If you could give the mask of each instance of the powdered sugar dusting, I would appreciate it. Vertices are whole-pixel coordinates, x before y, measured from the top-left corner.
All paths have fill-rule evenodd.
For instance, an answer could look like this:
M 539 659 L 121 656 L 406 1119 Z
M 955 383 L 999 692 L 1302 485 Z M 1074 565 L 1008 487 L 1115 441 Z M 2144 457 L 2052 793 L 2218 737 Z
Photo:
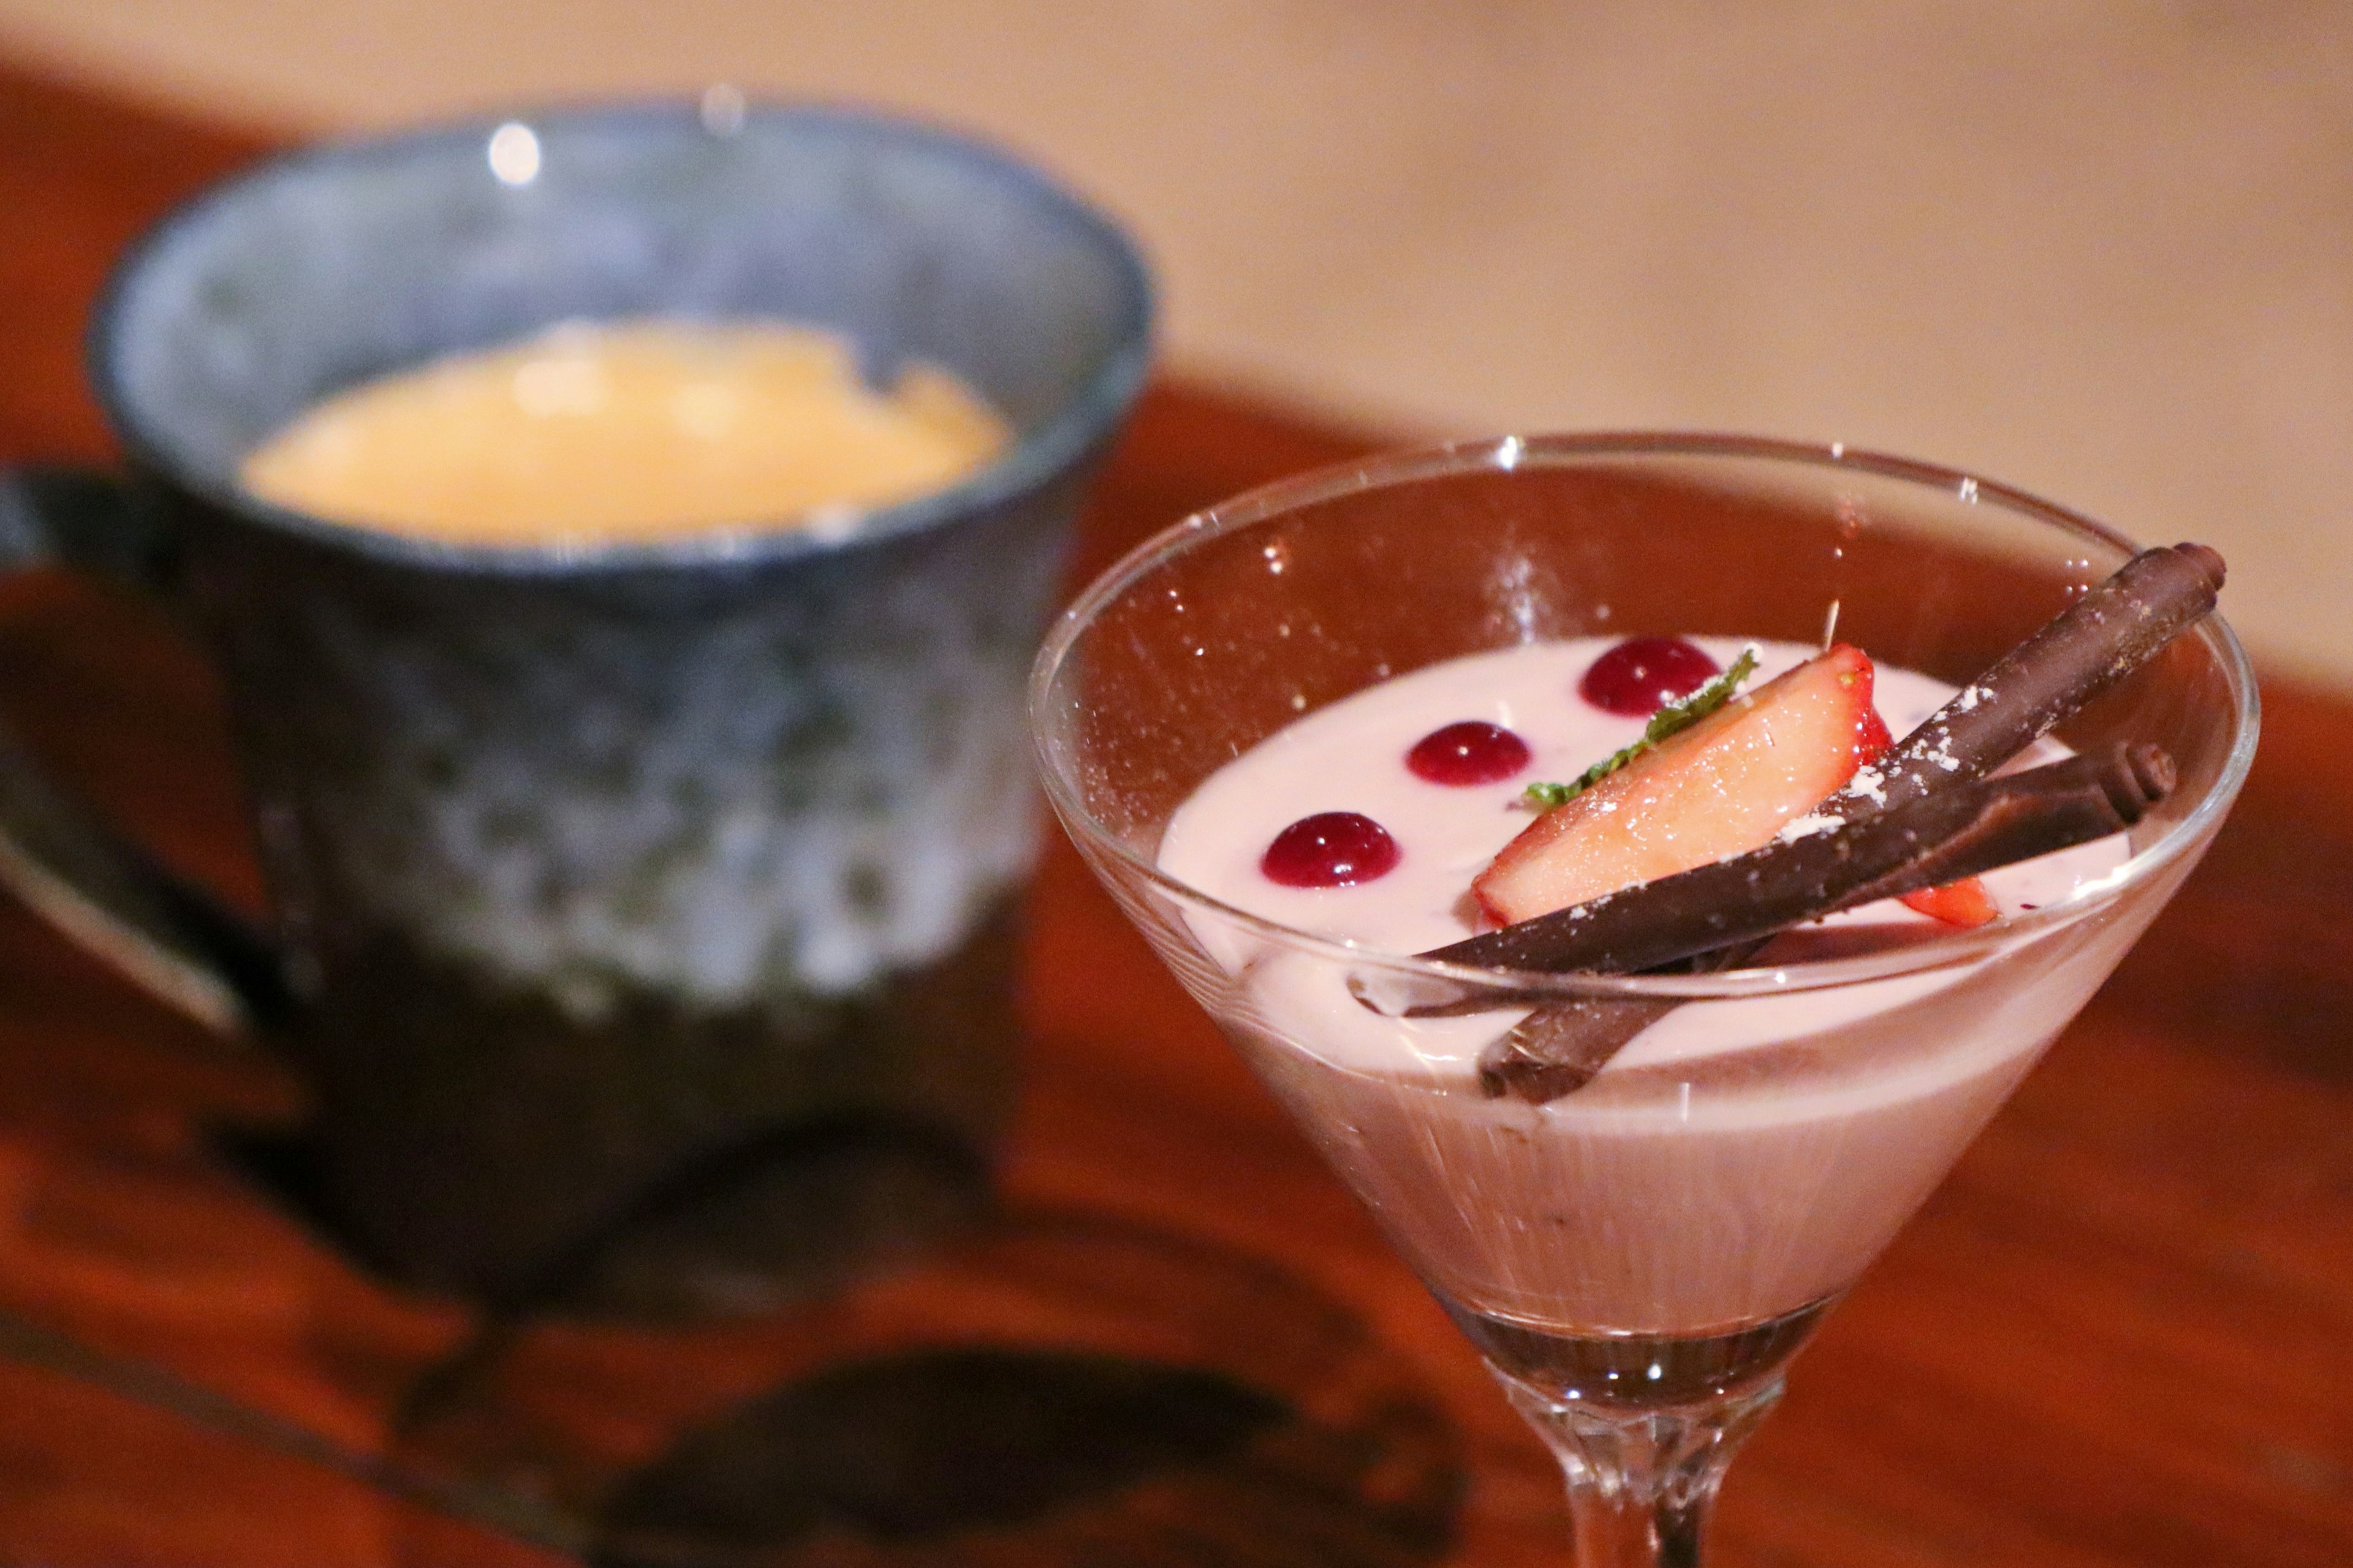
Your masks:
M 1838 816 L 1816 813 L 1795 818 L 1784 826 L 1777 836 L 1778 841 L 1785 843 L 1792 842 L 1837 828 L 1841 826 L 1844 819 Z

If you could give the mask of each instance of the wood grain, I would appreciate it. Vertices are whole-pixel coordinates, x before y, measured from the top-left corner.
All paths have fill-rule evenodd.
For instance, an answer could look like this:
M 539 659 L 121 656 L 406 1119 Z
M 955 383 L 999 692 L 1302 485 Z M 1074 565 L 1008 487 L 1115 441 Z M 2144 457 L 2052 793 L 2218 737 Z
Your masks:
M 2353 704 L 2270 683 L 2263 753 L 2242 805 L 2193 882 L 1796 1367 L 1790 1397 L 1735 1470 L 1719 1521 L 1716 1562 L 1763 1565 L 2325 1565 L 2353 1561 Z M 300 1114 L 300 1092 L 266 1059 L 200 1036 L 11 908 L 0 909 L 0 1310 L 231 1398 L 358 1455 L 417 1458 L 418 1430 L 395 1431 L 404 1398 L 478 1327 L 459 1305 L 384 1290 L 232 1175 L 197 1133 L 205 1121 L 280 1126 Z M 1466 1479 L 1445 1550 L 1477 1563 L 1562 1562 L 1566 1520 L 1550 1468 L 1435 1308 L 1060 845 L 1032 902 L 1029 1084 L 1007 1189 L 1022 1212 L 1071 1212 L 1268 1271 L 1302 1300 L 1328 1303 L 1363 1344 L 1288 1393 L 1303 1410 L 1330 1400 L 1339 1431 L 1365 1389 L 1432 1415 L 1443 1440 L 1392 1479 L 1403 1496 L 1449 1465 Z M 0 1559 L 69 1564 L 545 1561 L 243 1436 L 33 1367 L 0 1365 Z M 0 458 L 103 457 L 109 448 L 78 371 L 79 324 L 112 254 L 168 204 L 265 143 L 0 72 Z M 74 582 L 39 575 L 0 583 L 0 715 L 170 859 L 249 905 L 259 900 L 209 677 L 153 611 Z M 1173 383 L 1153 390 L 1100 486 L 1079 565 L 1087 572 L 1193 507 L 1368 443 L 1243 399 Z M 1019 1294 L 1002 1268 L 944 1293 L 972 1337 L 1158 1335 L 1187 1288 L 1100 1272 L 1082 1289 Z M 684 1365 L 737 1366 L 751 1351 L 747 1349 L 570 1347 L 579 1421 L 627 1415 L 626 1387 L 671 1387 Z M 1361 1543 L 1177 1518 L 1164 1497 L 1165 1562 L 1374 1560 Z M 1200 1308 L 1165 1342 L 1214 1363 L 1250 1332 Z M 892 1312 L 871 1301 L 828 1331 L 870 1350 L 889 1341 Z M 1046 1561 L 1049 1546 L 1015 1531 L 966 1561 Z M 534 1340 L 501 1364 L 556 1353 Z

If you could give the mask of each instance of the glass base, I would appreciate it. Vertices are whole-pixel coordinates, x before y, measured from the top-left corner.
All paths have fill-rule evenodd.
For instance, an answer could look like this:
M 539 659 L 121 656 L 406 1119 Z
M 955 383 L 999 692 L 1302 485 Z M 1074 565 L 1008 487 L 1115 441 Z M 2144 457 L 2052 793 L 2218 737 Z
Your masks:
M 1718 1334 L 1665 1335 L 1637 1332 L 1574 1335 L 1478 1312 L 1440 1298 L 1458 1325 L 1500 1375 L 1547 1402 L 1628 1413 L 1711 1404 L 1736 1398 L 1771 1384 L 1832 1302 L 1828 1297 L 1781 1316 Z
M 1698 1568 L 1706 1514 L 1729 1458 L 1778 1399 L 1783 1369 L 1831 1303 L 1826 1298 L 1774 1319 L 1713 1334 L 1564 1333 L 1445 1303 L 1460 1328 L 1486 1358 L 1513 1404 L 1555 1454 L 1567 1480 L 1579 1568 Z

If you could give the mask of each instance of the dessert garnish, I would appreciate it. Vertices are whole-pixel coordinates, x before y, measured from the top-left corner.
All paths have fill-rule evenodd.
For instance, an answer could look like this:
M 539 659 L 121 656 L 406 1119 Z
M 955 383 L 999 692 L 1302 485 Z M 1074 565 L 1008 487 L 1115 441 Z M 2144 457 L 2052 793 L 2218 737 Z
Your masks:
M 1869 709 L 1869 659 L 1856 650 L 1838 645 L 1725 709 L 1522 833 L 1472 884 L 1483 905 L 1507 926 L 1757 847 L 1804 816 L 1818 836 L 1981 776 L 2008 760 L 2212 609 L 2222 571 L 2221 555 L 2201 545 L 2145 551 L 2012 650 L 1867 768 L 1852 765 L 1854 731 Z M 1641 854 L 1577 853 L 1587 838 L 1605 853 L 1624 840 L 1671 840 L 1681 865 L 1644 865 Z M 1758 748 L 1719 758 L 1718 743 L 1762 712 L 1780 721 Z M 1567 970 L 1588 966 L 1582 955 L 1546 959 L 1538 944 L 1523 938 L 1512 967 Z M 1838 774 L 1796 811 L 1771 786 L 1785 781 L 1818 779 Z M 1615 802 L 1656 823 L 1587 823 Z M 1527 899 L 1492 897 L 1489 889 L 1506 882 Z M 1735 839 L 1729 847 L 1692 855 L 1712 840 Z M 1704 819 L 1686 830 L 1684 814 Z
M 1294 822 L 1278 833 L 1261 858 L 1261 871 L 1271 881 L 1293 888 L 1325 888 L 1351 886 L 1377 879 L 1396 867 L 1401 853 L 1393 837 L 1377 822 L 1361 813 L 1345 810 L 1318 813 Z
M 1630 638 L 1612 647 L 1589 667 L 1577 686 L 1580 698 L 1605 711 L 1629 717 L 1646 716 L 1671 701 L 1692 694 L 1716 677 L 1718 667 L 1705 650 L 1680 637 L 1646 636 Z
M 1641 737 L 1591 767 L 1572 783 L 1538 782 L 1530 784 L 1523 796 L 1528 805 L 1547 811 L 1567 803 L 1674 735 L 1689 728 L 1724 706 L 1757 665 L 1755 647 L 1744 649 L 1728 670 L 1710 675 L 1686 695 L 1634 710 L 1651 714 Z M 1678 642 L 1682 639 L 1645 638 L 1636 642 Z M 1635 644 L 1619 644 L 1620 649 Z M 1694 648 L 1702 659 L 1707 656 Z
M 2121 743 L 2108 751 L 1953 785 L 1821 831 L 1778 839 L 1759 849 L 1635 885 L 1424 954 L 1434 960 L 1497 969 L 1632 973 L 1761 938 L 1795 922 L 1972 875 L 2125 831 L 2171 792 L 2174 765 L 2161 747 Z
M 1598 780 L 1528 826 L 1472 880 L 1472 892 L 1491 921 L 1505 926 L 1614 890 L 1754 848 L 1818 806 L 1856 772 L 1876 722 L 1871 660 L 1859 648 L 1838 644 L 1747 694 L 1734 697 L 1729 684 L 1755 662 L 1749 653 L 1683 706 L 1685 716 L 1655 742 L 1640 743 L 1621 767 L 1614 758 Z
M 2212 611 L 2226 572 L 2222 556 L 2209 546 L 2187 543 L 2143 551 L 1993 665 L 1882 758 L 1860 772 L 1824 810 L 1847 815 L 1886 807 L 1992 771 L 2147 660 L 2175 637 Z
M 2006 797 L 1988 802 L 1962 830 L 1979 848 L 2010 853 L 2022 845 L 2029 855 L 2049 832 L 2053 848 L 2103 836 L 2140 816 L 2172 786 L 2171 764 L 2160 748 L 2117 747 L 2106 759 L 2077 757 L 2041 769 L 1957 787 L 1962 790 L 2004 789 Z M 1491 1098 L 1509 1094 L 1539 1104 L 1580 1089 L 1635 1036 L 1682 1004 L 1674 998 L 1594 996 L 1542 1005 L 1482 1053 L 1478 1068 L 1482 1090 Z M 1829 907 L 1847 909 L 1885 895 L 1910 876 L 1937 876 L 1959 851 L 1951 838 L 1894 874 L 1850 889 Z M 1763 946 L 1767 931 L 1729 946 L 1715 946 L 1683 960 L 1648 966 L 1651 973 L 1709 973 L 1739 966 Z M 1869 820 L 1882 852 L 1891 847 L 1886 829 L 1905 814 L 1940 806 L 1950 796 L 1940 794 Z M 2106 826 L 2101 803 L 2080 792 L 2086 779 L 2102 795 L 2118 826 Z M 1723 892 L 1685 882 L 1677 896 L 1710 900 Z M 1736 859 L 1686 875 L 1701 878 L 1742 865 Z M 2008 790 L 2026 781 L 2040 800 Z M 1451 1008 L 1432 1005 L 1408 1011 L 1442 1014 Z M 1824 835 L 1794 842 L 1823 847 Z M 1945 887 L 1977 888 L 1974 878 Z M 1497 1005 L 1491 995 L 1476 1003 L 1482 1009 Z M 1657 917 L 1636 912 L 1633 921 L 1644 923 Z
M 1900 897 L 1911 910 L 1947 924 L 1969 930 L 1999 919 L 2000 911 L 1981 879 L 1973 876 L 1957 881 L 1906 892 Z
M 2142 552 L 1983 674 L 1884 757 L 1870 759 L 1825 812 L 1853 814 L 1859 807 L 1885 807 L 1999 766 L 2212 608 L 2226 572 L 2221 556 L 2208 546 L 2187 543 Z M 1972 879 L 1904 895 L 1906 906 L 1949 924 L 1969 927 L 1989 922 L 1999 915 L 1981 884 Z
M 1980 878 L 1970 877 L 1947 884 L 1914 890 L 1900 896 L 1904 905 L 1941 923 L 1969 930 L 1997 919 L 2000 912 Z M 1880 759 L 1893 745 L 1883 721 L 1877 728 L 1877 743 L 1868 746 L 1862 761 L 1865 768 Z
M 1472 786 L 1499 782 L 1525 769 L 1533 755 L 1525 742 L 1511 730 L 1483 721 L 1463 721 L 1445 725 L 1420 739 L 1406 754 L 1408 770 L 1426 782 L 1450 786 Z
M 1957 902 L 1984 896 L 1965 876 L 2060 847 L 2051 837 L 2112 821 L 2116 832 L 2170 788 L 2170 763 L 2152 748 L 2121 748 L 2099 758 L 2072 759 L 2073 775 L 2039 769 L 2000 781 L 1990 795 L 1972 785 L 2139 666 L 2214 608 L 2225 563 L 2210 546 L 2185 544 L 2143 552 L 2005 656 L 1897 745 L 1854 771 L 1808 815 L 1813 828 L 1704 869 L 1716 879 L 1655 890 L 1676 874 L 1613 890 L 1609 914 L 1556 903 L 1518 923 L 1423 955 L 1523 970 L 1679 968 L 1704 972 L 1738 966 L 1775 930 L 1869 900 L 1933 887 Z M 1482 1055 L 1481 1079 L 1490 1094 L 1512 1093 L 1538 1103 L 1578 1089 L 1641 1030 L 1679 1004 L 1671 998 L 1601 997 L 1542 1005 Z M 1897 858 L 1893 868 L 1841 887 L 1822 868 L 1866 843 Z M 1493 993 L 1440 1002 L 1419 996 L 1407 1012 L 1467 1011 L 1514 1005 Z M 1950 792 L 1957 804 L 1884 823 L 1899 808 Z M 1599 919 L 1609 950 L 1597 953 L 1588 927 Z M 1766 926 L 1746 908 L 1768 905 L 1783 912 Z M 1694 886 L 1723 907 L 1700 910 L 1691 902 Z M 2084 788 L 2088 782 L 2112 816 L 2105 819 Z M 1701 928 L 1715 940 L 1689 946 L 1690 931 Z M 1351 984 L 1360 1001 L 1384 1011 L 1363 987 Z M 1767 887 L 1760 879 L 1768 870 L 1788 883 Z M 1941 919 L 1985 912 L 1958 906 Z M 2008 859 L 1970 860 L 2000 851 Z
M 1510 1094 L 1538 1105 L 1575 1091 L 1590 1080 L 1632 1037 L 1682 1005 L 1680 999 L 1648 996 L 1593 996 L 1542 1005 L 1482 1053 L 1477 1066 L 1482 1091 L 1490 1099 Z M 1717 949 L 1687 963 L 1661 966 L 1660 973 L 1704 974 L 1739 967 L 1764 943 L 1754 942 Z

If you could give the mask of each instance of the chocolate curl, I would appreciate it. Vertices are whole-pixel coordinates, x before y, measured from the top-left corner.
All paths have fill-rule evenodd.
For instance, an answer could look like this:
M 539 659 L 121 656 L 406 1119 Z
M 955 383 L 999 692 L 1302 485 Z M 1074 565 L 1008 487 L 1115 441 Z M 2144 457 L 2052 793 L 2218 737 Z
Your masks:
M 2076 757 L 2024 772 L 1955 785 L 1894 808 L 1773 844 L 1749 853 L 1638 885 L 1422 954 L 1427 959 L 1504 970 L 1630 973 L 1759 938 L 1808 919 L 1975 874 L 2102 837 L 2130 827 L 2173 788 L 2174 767 L 2160 747 L 2118 744 L 2105 755 Z
M 1478 1064 L 1479 1085 L 1487 1099 L 1513 1096 L 1533 1104 L 1543 1104 L 1583 1089 L 1632 1037 L 1682 1005 L 1677 999 L 1636 997 L 1596 998 L 1541 1006 L 1480 1054 Z
M 1509 1094 L 1538 1105 L 1582 1089 L 1635 1036 L 1684 1003 L 1679 997 L 1597 996 L 1550 1003 L 1538 1007 L 1481 1053 L 1478 1068 L 1481 1089 L 1489 1099 Z M 1760 942 L 1719 949 L 1665 972 L 1707 973 L 1739 967 L 1764 944 Z
M 1989 773 L 2142 663 L 2214 607 L 2226 563 L 2211 546 L 2185 543 L 2142 552 L 2001 659 L 1820 808 L 1820 814 L 1858 822 Z M 1482 1056 L 1481 1081 L 1489 1095 L 1513 1093 L 1539 1103 L 1582 1087 L 1632 1037 L 1679 1004 L 1664 998 L 1588 998 L 1542 1005 Z M 1762 938 L 1710 951 L 1686 968 L 1715 970 L 1737 967 L 1762 944 Z M 1476 1011 L 1509 1005 L 1509 997 L 1492 994 L 1409 1008 L 1420 1014 Z M 1866 889 L 1841 903 L 1843 908 L 1911 888 Z M 2156 752 L 2147 784 L 2162 763 L 2164 792 L 2171 784 L 2170 763 Z M 1468 942 L 1440 952 L 1456 957 Z
M 1859 818 L 1986 774 L 2138 666 L 2213 607 L 2227 570 L 2221 553 L 2203 544 L 2187 543 L 2142 552 L 1992 667 L 1820 808 L 1823 814 Z M 1491 1096 L 1512 1092 L 1539 1103 L 1582 1087 L 1623 1045 L 1677 1005 L 1660 998 L 1589 998 L 1540 1006 L 1487 1050 L 1481 1061 L 1481 1084 Z M 1701 962 L 1714 971 L 1739 966 L 1762 942 L 1717 951 Z
M 1740 894 L 1770 879 L 1784 886 L 1742 906 L 1744 923 L 1762 924 L 1771 914 L 1746 919 L 1749 908 L 1784 910 L 1820 896 L 1822 903 L 1775 925 L 1855 906 L 2122 831 L 2170 793 L 2175 781 L 2171 761 L 2159 747 L 2120 745 L 2105 757 L 2083 757 L 1957 788 L 1872 818 L 1588 902 L 1573 941 L 1589 945 L 1610 926 L 1630 926 L 1662 951 L 1679 943 L 1662 932 L 1683 931 L 1683 941 L 1710 944 L 1683 963 L 1585 962 L 1561 967 L 1715 973 L 1744 964 L 1764 943 L 1766 933 L 1718 947 L 1717 922 L 1708 915 L 1707 873 L 1725 882 L 1736 867 Z M 1508 1094 L 1538 1105 L 1582 1089 L 1635 1035 L 1683 1003 L 1664 997 L 1590 997 L 1541 1005 L 1481 1054 L 1481 1088 L 1491 1098 Z M 1421 1012 L 1491 1009 L 1504 1000 L 1492 994 Z M 1472 941 L 1501 937 L 1576 912 L 1562 911 Z M 1663 888 L 1673 889 L 1664 900 L 1627 896 Z M 1466 942 L 1426 956 L 1455 958 Z M 1511 967 L 1545 967 L 1521 953 Z M 1893 864 L 1873 875 L 1870 868 L 1893 856 Z
M 2212 611 L 2226 572 L 2221 553 L 2200 543 L 2145 550 L 1997 662 L 1821 806 L 1821 814 L 1856 817 L 1897 806 L 1991 772 L 2143 663 L 2186 628 Z

